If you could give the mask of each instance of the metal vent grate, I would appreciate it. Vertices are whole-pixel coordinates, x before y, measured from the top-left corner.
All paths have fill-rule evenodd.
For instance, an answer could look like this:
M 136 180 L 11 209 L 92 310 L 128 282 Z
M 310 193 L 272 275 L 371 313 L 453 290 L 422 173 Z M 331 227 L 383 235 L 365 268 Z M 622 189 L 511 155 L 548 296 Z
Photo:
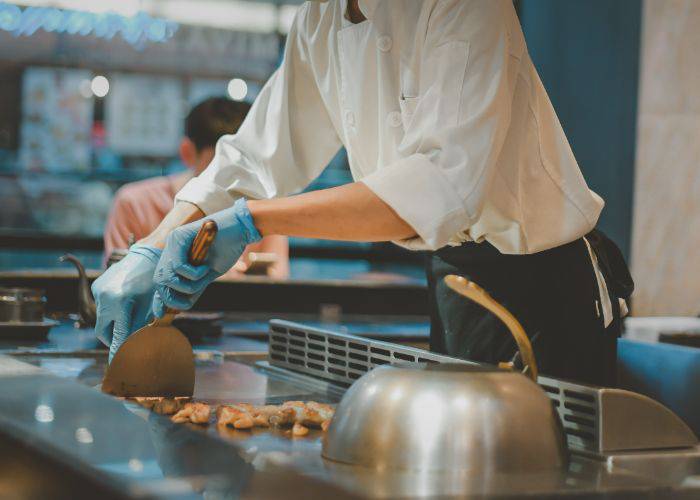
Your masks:
M 402 346 L 324 330 L 317 329 L 294 323 L 278 320 L 271 320 L 269 330 L 269 363 L 273 365 L 303 372 L 347 386 L 375 367 L 384 364 L 407 363 L 437 363 L 453 362 L 469 364 L 469 362 L 431 353 L 420 349 Z
M 303 373 L 348 387 L 357 379 L 372 369 L 382 364 L 411 363 L 450 363 L 473 364 L 467 361 L 418 349 L 315 328 L 281 320 L 271 320 L 269 326 L 269 343 L 268 360 L 271 365 Z M 595 453 L 599 451 L 598 436 L 599 409 L 597 389 L 546 377 L 539 377 L 538 382 L 550 398 L 558 412 L 571 449 L 583 450 Z
M 597 453 L 599 449 L 598 431 L 599 427 L 599 415 L 598 390 L 593 387 L 588 387 L 551 378 L 539 376 L 538 381 L 539 385 L 543 388 L 552 401 L 559 414 L 567 439 L 569 448 Z

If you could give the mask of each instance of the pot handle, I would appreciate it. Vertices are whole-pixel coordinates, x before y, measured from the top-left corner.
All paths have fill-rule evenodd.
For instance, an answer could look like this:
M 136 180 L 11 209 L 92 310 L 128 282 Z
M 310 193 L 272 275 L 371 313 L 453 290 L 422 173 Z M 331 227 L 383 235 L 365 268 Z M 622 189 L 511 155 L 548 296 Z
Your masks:
M 538 370 L 534 354 L 531 343 L 519 321 L 503 306 L 492 297 L 482 288 L 475 283 L 463 277 L 455 275 L 447 275 L 444 279 L 445 284 L 454 291 L 465 297 L 477 303 L 497 316 L 508 328 L 511 334 L 517 343 L 521 358 L 525 367 L 523 373 L 530 377 L 533 381 L 537 382 Z M 512 362 L 501 362 L 498 367 L 512 369 L 513 367 Z

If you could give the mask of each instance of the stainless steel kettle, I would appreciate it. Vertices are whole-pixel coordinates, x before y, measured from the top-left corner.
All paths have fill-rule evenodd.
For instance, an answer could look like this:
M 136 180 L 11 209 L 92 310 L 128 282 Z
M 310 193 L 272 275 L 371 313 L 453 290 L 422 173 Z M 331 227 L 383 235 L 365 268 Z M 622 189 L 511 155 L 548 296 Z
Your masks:
M 59 258 L 59 262 L 71 262 L 75 267 L 78 273 L 78 313 L 79 317 L 78 324 L 81 328 L 91 328 L 95 326 L 96 322 L 96 305 L 91 290 L 89 281 L 84 267 L 80 260 L 75 256 L 71 254 L 65 254 Z

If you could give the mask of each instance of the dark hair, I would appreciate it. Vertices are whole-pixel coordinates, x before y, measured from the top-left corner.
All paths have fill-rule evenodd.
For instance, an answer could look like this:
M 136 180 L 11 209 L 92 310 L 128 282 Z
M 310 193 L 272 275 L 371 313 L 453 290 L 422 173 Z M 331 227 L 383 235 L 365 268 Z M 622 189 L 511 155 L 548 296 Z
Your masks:
M 203 101 L 192 108 L 185 119 L 185 134 L 194 144 L 198 151 L 208 147 L 214 147 L 218 139 L 223 135 L 235 133 L 242 123 L 251 107 L 249 103 L 233 101 L 224 97 L 212 97 Z

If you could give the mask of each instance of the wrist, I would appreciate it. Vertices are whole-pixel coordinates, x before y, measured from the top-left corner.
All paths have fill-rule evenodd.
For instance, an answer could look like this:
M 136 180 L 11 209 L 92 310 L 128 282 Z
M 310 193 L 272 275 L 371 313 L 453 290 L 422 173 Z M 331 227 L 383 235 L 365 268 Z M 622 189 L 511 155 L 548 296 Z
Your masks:
M 162 253 L 162 249 L 145 244 L 141 243 L 136 243 L 130 247 L 129 252 L 133 254 L 137 254 L 147 258 L 149 260 L 155 264 L 157 263 Z
M 265 204 L 270 200 L 247 200 L 247 206 L 251 219 L 261 236 L 267 236 L 274 233 L 270 232 L 268 221 L 265 215 Z
M 166 245 L 167 239 L 171 232 L 182 224 L 163 224 L 164 220 L 160 225 L 155 228 L 150 234 L 137 241 L 136 244 L 157 248 L 163 250 Z
M 249 208 L 249 204 L 245 198 L 241 198 L 234 204 L 233 209 L 236 218 L 245 230 L 246 238 L 246 243 L 249 244 L 256 243 L 262 239 L 262 235 L 257 227 Z
M 170 212 L 166 216 L 156 229 L 149 235 L 136 243 L 164 250 L 168 235 L 176 228 L 202 218 L 206 215 L 196 205 L 186 202 L 178 201 Z
M 165 247 L 165 243 L 167 238 L 167 234 L 170 234 L 162 231 L 157 228 L 149 235 L 140 240 L 137 241 L 135 245 L 139 245 L 156 248 L 156 249 L 163 250 Z

